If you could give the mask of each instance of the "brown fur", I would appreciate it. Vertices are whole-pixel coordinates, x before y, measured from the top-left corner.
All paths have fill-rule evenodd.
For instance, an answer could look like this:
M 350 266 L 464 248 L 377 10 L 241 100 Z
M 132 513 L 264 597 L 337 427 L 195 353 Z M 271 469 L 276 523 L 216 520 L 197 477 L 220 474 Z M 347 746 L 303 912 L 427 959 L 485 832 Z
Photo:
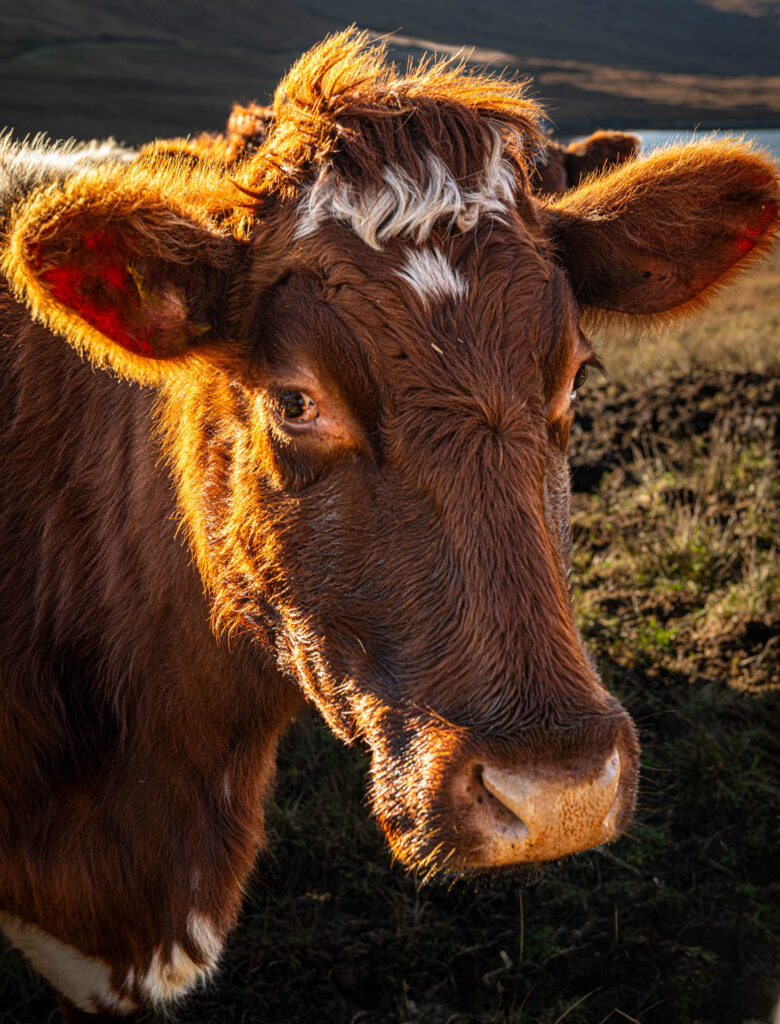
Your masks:
M 615 131 L 598 131 L 585 139 L 565 146 L 550 139 L 536 158 L 531 183 L 535 191 L 549 195 L 560 194 L 578 186 L 584 178 L 595 172 L 604 170 L 612 165 L 618 165 L 634 158 L 642 141 L 636 135 Z
M 613 748 L 621 754 L 618 826 L 631 816 L 638 749 L 629 716 L 605 689 L 579 642 L 568 595 L 568 488 L 564 450 L 574 412 L 568 397 L 576 370 L 593 355 L 578 326 L 578 303 L 650 315 L 691 302 L 767 241 L 776 226 L 771 165 L 744 147 L 704 144 L 627 165 L 545 205 L 533 198 L 527 175 L 539 139 L 536 110 L 516 85 L 444 63 L 398 76 L 364 37 L 347 33 L 306 54 L 279 88 L 267 137 L 252 157 L 235 166 L 237 190 L 224 163 L 153 155 L 130 168 L 105 167 L 43 189 L 16 205 L 7 225 L 4 266 L 16 300 L 4 296 L 0 473 L 0 907 L 111 965 L 114 990 L 145 1003 L 138 981 L 155 953 L 170 957 L 175 941 L 197 963 L 204 957 L 186 924 L 193 907 L 223 936 L 236 918 L 242 884 L 262 835 L 262 800 L 272 784 L 275 740 L 304 693 L 340 736 L 370 749 L 372 806 L 400 859 L 428 869 L 477 865 L 482 842 L 463 783 L 487 763 L 511 771 L 593 772 Z M 362 238 L 360 196 L 379 196 L 397 167 L 408 194 L 425 194 L 436 167 L 448 179 L 432 215 L 370 247 Z M 480 189 L 507 188 L 514 197 L 460 231 L 447 205 L 455 187 L 479 210 Z M 321 416 L 312 429 L 280 421 L 277 396 L 288 389 L 314 393 Z M 301 225 L 306 200 L 318 184 L 359 213 Z M 448 267 L 441 293 L 403 268 L 435 250 Z M 95 374 L 58 336 L 97 365 L 156 388 L 156 394 Z M 656 280 L 660 258 L 675 270 L 673 287 Z
M 548 195 L 563 193 L 576 186 L 590 174 L 632 159 L 638 151 L 641 141 L 637 135 L 616 131 L 598 131 L 585 139 L 566 146 L 547 138 L 534 160 L 529 183 L 535 192 Z M 203 133 L 195 139 L 181 139 L 159 140 L 143 148 L 141 155 L 143 160 L 163 153 L 189 157 L 194 160 L 216 161 L 230 167 L 253 156 L 264 143 L 273 124 L 274 108 L 251 103 L 246 107 L 234 103 L 224 133 Z
M 554 233 L 560 238 L 560 256 L 567 268 L 580 303 L 603 310 L 650 317 L 674 312 L 675 316 L 700 307 L 710 294 L 768 250 L 777 227 L 778 185 L 776 169 L 764 156 L 743 143 L 707 139 L 692 144 L 658 151 L 642 161 L 633 161 L 585 182 L 583 186 L 548 204 Z

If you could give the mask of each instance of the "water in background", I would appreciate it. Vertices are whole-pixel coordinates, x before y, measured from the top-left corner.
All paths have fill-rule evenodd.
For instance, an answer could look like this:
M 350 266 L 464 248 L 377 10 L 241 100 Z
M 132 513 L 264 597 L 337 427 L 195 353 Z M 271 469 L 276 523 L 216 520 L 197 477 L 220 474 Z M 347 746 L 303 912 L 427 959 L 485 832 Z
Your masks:
M 643 142 L 642 152 L 646 153 L 672 142 L 687 143 L 694 139 L 715 135 L 717 137 L 744 137 L 749 140 L 754 140 L 758 146 L 771 152 L 775 157 L 780 158 L 780 129 L 729 128 L 713 132 L 703 129 L 696 132 L 677 129 L 628 129 L 641 137 Z

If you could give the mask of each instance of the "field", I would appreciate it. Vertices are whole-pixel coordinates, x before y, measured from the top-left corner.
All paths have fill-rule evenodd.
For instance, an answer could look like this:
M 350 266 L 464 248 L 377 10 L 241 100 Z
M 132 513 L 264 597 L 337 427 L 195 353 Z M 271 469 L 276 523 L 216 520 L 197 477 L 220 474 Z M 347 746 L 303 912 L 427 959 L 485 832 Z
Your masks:
M 780 988 L 780 877 L 777 870 L 779 770 L 777 496 L 773 462 L 780 404 L 780 252 L 769 261 L 718 300 L 707 313 L 663 336 L 603 336 L 597 345 L 612 376 L 587 383 L 571 448 L 574 477 L 574 597 L 581 629 L 610 686 L 631 709 L 644 748 L 639 812 L 629 834 L 607 848 L 512 877 L 426 884 L 394 864 L 363 803 L 364 755 L 340 746 L 312 714 L 293 725 L 281 752 L 278 789 L 268 809 L 270 851 L 259 863 L 218 980 L 178 1008 L 180 1024 L 498 1024 L 745 1024 L 766 1021 Z M 0 1024 L 44 1024 L 58 1020 L 53 997 L 12 950 L 0 954 Z

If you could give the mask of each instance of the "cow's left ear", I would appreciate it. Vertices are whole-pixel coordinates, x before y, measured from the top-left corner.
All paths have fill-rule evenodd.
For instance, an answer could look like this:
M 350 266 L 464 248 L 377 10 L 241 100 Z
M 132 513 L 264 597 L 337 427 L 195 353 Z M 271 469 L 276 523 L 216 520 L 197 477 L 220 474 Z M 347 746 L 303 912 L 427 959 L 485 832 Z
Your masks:
M 30 307 L 32 314 L 96 363 L 142 383 L 156 383 L 192 357 L 221 341 L 226 335 L 227 292 L 243 247 L 231 234 L 219 228 L 215 211 L 219 205 L 206 179 L 196 182 L 151 174 L 148 169 L 111 167 L 76 176 L 66 182 L 34 193 L 16 209 L 9 228 L 4 267 L 16 295 Z
M 780 193 L 775 167 L 771 161 L 742 144 L 712 141 L 664 150 L 644 160 L 633 161 L 546 204 L 557 255 L 567 270 L 579 304 L 627 314 L 651 315 L 679 309 L 697 301 L 751 259 L 767 249 L 777 228 Z

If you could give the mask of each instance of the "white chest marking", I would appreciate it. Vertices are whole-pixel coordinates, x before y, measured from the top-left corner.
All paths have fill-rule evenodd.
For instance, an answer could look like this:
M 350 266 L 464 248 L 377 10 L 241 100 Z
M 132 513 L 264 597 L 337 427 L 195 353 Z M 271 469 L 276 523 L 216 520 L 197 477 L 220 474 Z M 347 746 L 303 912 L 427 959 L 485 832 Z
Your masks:
M 159 950 L 155 953 L 147 970 L 138 980 L 138 985 L 148 1001 L 154 1004 L 163 1004 L 179 997 L 194 987 L 199 980 L 207 977 L 216 967 L 223 943 L 222 939 L 215 931 L 205 916 L 193 911 L 188 915 L 187 926 L 189 935 L 199 949 L 203 962 L 196 964 L 177 942 L 172 945 L 170 958 L 164 960 Z M 128 981 L 133 982 L 132 972 Z
M 138 1008 L 134 1002 L 116 993 L 110 982 L 111 969 L 105 962 L 86 956 L 73 947 L 64 943 L 33 925 L 24 923 L 14 916 L 0 913 L 0 928 L 8 938 L 30 961 L 35 969 L 80 1009 L 90 1013 L 99 1013 L 108 1009 L 128 1013 Z
M 90 1013 L 113 1011 L 128 1013 L 139 1008 L 136 1002 L 118 993 L 111 984 L 111 968 L 106 962 L 86 956 L 75 948 L 60 941 L 33 925 L 24 923 L 12 916 L 0 913 L 0 927 L 14 945 L 24 953 L 38 972 L 80 1009 Z M 207 977 L 216 967 L 224 941 L 204 915 L 193 911 L 188 915 L 187 926 L 189 937 L 201 952 L 198 964 L 175 942 L 172 947 L 170 957 L 164 958 L 159 949 L 154 953 L 145 972 L 137 972 L 131 968 L 122 986 L 143 996 L 143 1003 L 160 1005 L 180 997 L 193 987 L 199 979 Z

